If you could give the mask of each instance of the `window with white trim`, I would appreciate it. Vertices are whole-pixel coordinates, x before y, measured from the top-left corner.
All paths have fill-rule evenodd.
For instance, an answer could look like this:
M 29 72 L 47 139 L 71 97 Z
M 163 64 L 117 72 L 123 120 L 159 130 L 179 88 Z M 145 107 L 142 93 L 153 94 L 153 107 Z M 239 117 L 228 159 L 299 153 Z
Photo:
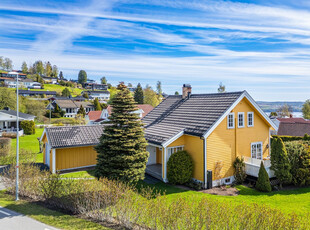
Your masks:
M 254 113 L 252 112 L 248 112 L 247 117 L 248 127 L 253 127 L 254 125 Z
M 172 154 L 176 152 L 181 151 L 184 149 L 184 146 L 177 146 L 173 147 L 168 147 L 167 150 L 167 161 L 169 159 Z
M 243 128 L 244 126 L 244 112 L 239 112 L 238 115 L 238 128 Z
M 257 142 L 255 143 L 251 143 L 251 158 L 262 160 L 262 142 Z
M 230 113 L 227 118 L 227 128 L 229 129 L 233 129 L 235 125 L 234 122 L 234 113 Z

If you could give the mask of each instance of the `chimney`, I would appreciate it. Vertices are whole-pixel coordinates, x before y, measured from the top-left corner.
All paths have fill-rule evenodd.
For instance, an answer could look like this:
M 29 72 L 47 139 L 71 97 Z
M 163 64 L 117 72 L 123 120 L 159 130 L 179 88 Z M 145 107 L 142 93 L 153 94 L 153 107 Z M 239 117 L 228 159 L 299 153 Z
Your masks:
M 191 91 L 191 85 L 189 84 L 183 84 L 182 91 L 182 97 L 183 99 L 188 98 L 190 97 Z

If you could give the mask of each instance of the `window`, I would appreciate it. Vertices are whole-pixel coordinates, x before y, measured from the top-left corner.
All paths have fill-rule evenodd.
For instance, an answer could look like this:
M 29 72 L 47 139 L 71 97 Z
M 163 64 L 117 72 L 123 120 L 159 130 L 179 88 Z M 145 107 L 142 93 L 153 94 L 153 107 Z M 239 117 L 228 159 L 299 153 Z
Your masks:
M 172 154 L 176 152 L 181 151 L 184 149 L 184 146 L 178 146 L 174 147 L 169 147 L 167 150 L 167 162 L 168 160 Z
M 244 112 L 239 112 L 238 115 L 238 128 L 243 128 L 244 126 Z
M 233 129 L 234 127 L 234 113 L 230 113 L 227 118 L 227 125 L 228 129 Z
M 253 127 L 254 125 L 254 113 L 252 112 L 248 112 L 247 116 L 248 115 L 247 119 L 248 118 L 247 122 L 248 120 L 248 127 Z
M 251 143 L 251 158 L 262 160 L 262 142 L 258 142 L 256 143 Z

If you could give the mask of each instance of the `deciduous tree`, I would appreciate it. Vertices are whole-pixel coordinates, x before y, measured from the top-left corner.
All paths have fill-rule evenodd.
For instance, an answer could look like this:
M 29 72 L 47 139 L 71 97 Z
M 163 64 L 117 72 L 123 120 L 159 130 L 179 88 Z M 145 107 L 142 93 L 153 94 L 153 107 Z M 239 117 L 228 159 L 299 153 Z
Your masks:
M 83 85 L 83 84 L 87 82 L 87 74 L 85 70 L 80 70 L 78 76 L 78 82 Z
M 136 182 L 143 179 L 148 158 L 148 153 L 146 150 L 147 143 L 144 137 L 143 125 L 137 114 L 133 112 L 137 110 L 135 102 L 130 92 L 125 85 L 121 83 L 117 88 L 119 91 L 113 99 L 111 103 L 112 109 L 109 125 L 105 126 L 103 133 L 100 139 L 100 143 L 95 148 L 98 153 L 95 174 L 97 178 L 106 177 L 110 179 L 114 179 L 129 182 Z
M 13 67 L 12 60 L 9 58 L 5 58 L 3 62 L 3 69 L 7 71 L 11 71 Z
M 310 100 L 308 99 L 303 105 L 302 109 L 303 117 L 306 119 L 310 119 Z
M 22 72 L 25 74 L 29 73 L 28 72 L 28 67 L 26 62 L 24 60 L 21 67 Z
M 70 97 L 71 95 L 71 93 L 69 89 L 68 88 L 64 88 L 66 89 L 63 89 L 62 94 L 63 97 Z
M 144 89 L 144 104 L 149 104 L 153 106 L 154 107 L 156 107 L 160 102 L 156 93 L 151 87 L 147 87 L 149 88 Z

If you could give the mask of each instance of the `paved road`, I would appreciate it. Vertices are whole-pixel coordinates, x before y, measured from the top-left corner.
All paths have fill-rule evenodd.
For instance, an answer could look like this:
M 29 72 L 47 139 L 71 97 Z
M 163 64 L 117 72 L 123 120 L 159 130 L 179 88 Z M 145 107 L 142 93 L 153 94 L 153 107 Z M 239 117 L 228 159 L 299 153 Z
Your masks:
M 7 230 L 56 230 L 56 228 L 47 225 L 30 218 L 21 214 L 2 207 L 0 207 L 0 229 Z

